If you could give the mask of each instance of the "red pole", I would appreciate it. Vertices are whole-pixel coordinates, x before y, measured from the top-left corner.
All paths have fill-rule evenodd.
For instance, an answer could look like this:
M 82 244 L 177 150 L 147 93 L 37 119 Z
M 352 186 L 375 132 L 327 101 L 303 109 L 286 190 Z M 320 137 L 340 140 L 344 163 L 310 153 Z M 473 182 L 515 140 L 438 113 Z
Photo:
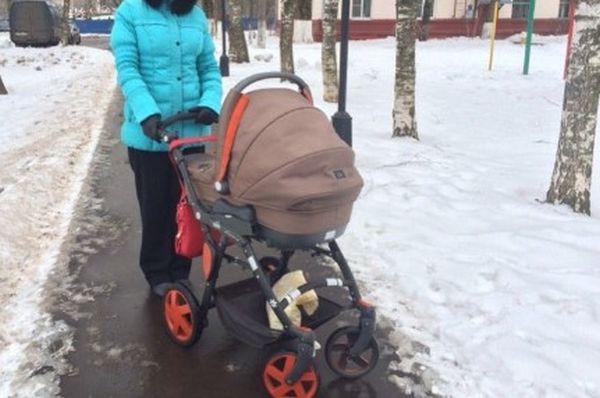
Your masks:
M 573 31 L 574 27 L 574 21 L 576 2 L 575 0 L 570 0 L 569 5 L 568 28 L 568 32 L 567 49 L 564 68 L 563 79 L 567 79 L 571 51 Z

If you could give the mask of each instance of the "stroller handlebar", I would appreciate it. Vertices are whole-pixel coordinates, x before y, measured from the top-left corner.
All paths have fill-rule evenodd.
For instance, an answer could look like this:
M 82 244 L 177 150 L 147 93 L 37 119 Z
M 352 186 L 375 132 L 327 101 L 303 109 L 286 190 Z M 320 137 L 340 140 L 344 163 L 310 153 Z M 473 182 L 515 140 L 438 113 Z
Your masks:
M 270 79 L 277 79 L 286 80 L 297 85 L 300 92 L 308 98 L 312 102 L 311 92 L 307 83 L 295 74 L 279 72 L 266 72 L 250 76 L 237 83 L 232 90 L 240 93 L 249 86 L 260 81 Z M 168 127 L 180 121 L 185 121 L 194 120 L 196 116 L 193 112 L 187 111 L 183 111 L 169 117 L 161 121 L 160 128 L 161 135 L 164 142 L 169 143 L 178 137 L 167 130 Z
M 183 121 L 194 120 L 196 116 L 194 113 L 187 111 L 183 111 L 185 112 L 178 112 L 178 113 L 167 118 L 161 121 L 161 127 L 164 129 L 168 127 L 177 122 Z
M 162 141 L 166 143 L 170 143 L 178 138 L 177 134 L 167 130 L 168 127 L 178 122 L 183 121 L 195 120 L 196 116 L 195 114 L 189 111 L 183 111 L 169 117 L 161 121 L 159 129 Z
M 308 84 L 302 79 L 295 74 L 279 72 L 267 72 L 263 73 L 259 73 L 248 77 L 239 82 L 233 89 L 238 92 L 241 92 L 249 86 L 260 81 L 270 79 L 278 79 L 290 81 L 298 86 L 300 91 L 303 92 L 309 90 Z

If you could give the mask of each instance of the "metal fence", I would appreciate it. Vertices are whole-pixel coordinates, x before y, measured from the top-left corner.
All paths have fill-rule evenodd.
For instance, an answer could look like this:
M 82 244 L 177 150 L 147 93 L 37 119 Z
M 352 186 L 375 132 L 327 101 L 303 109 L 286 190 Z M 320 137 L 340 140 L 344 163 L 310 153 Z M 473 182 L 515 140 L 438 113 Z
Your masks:
M 81 33 L 86 34 L 109 34 L 112 28 L 113 23 L 113 19 L 76 19 L 75 21 L 80 30 Z M 257 18 L 244 17 L 242 20 L 242 24 L 245 30 L 257 30 Z M 271 30 L 275 28 L 276 22 L 274 18 L 267 19 L 267 28 Z

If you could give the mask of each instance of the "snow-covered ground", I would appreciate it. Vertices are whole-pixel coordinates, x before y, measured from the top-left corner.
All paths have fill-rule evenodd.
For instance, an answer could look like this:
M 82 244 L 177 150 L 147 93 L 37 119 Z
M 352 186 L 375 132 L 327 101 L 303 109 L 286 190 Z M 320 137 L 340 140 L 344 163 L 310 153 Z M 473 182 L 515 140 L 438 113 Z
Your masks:
M 351 43 L 348 107 L 354 119 L 354 146 L 365 185 L 347 232 L 341 242 L 361 283 L 382 314 L 396 323 L 395 341 L 402 347 L 404 335 L 429 347 L 430 354 L 420 354 L 416 359 L 430 368 L 435 392 L 456 397 L 600 397 L 600 218 L 599 166 L 594 167 L 593 217 L 576 215 L 568 209 L 540 203 L 549 184 L 558 136 L 564 83 L 561 78 L 565 44 L 564 38 L 536 38 L 530 76 L 520 75 L 523 48 L 508 41 L 498 41 L 494 72 L 486 71 L 487 42 L 476 39 L 435 40 L 418 44 L 417 109 L 421 142 L 390 138 L 395 44 L 392 39 Z M 21 50 L 3 47 L 0 36 L 0 72 L 12 95 L 0 98 L 0 186 L 0 287 L 0 397 L 18 389 L 25 396 L 33 396 L 43 378 L 29 379 L 40 344 L 52 329 L 39 304 L 41 286 L 64 236 L 73 204 L 92 151 L 113 80 L 109 54 L 82 48 Z M 320 45 L 296 45 L 296 72 L 311 84 L 317 103 L 332 115 L 336 106 L 321 103 Z M 225 79 L 226 89 L 249 74 L 278 68 L 276 42 L 271 38 L 268 50 L 252 50 L 252 64 L 232 66 L 232 77 Z M 256 61 L 256 54 L 273 55 L 271 62 Z M 404 361 L 397 366 L 407 368 L 413 361 Z
M 60 368 L 63 354 L 71 348 L 67 340 L 56 344 L 68 328 L 64 324 L 55 322 L 50 317 L 44 305 L 44 284 L 54 269 L 93 151 L 97 144 L 107 106 L 113 93 L 114 81 L 111 55 L 107 52 L 80 47 L 55 47 L 47 49 L 20 49 L 12 47 L 5 34 L 0 39 L 0 74 L 9 92 L 8 96 L 0 96 L 0 243 L 0 360 L 0 397 L 52 396 L 57 392 L 56 375 Z M 55 366 L 39 367 L 50 363 Z
M 394 43 L 393 39 L 351 43 L 348 107 L 354 119 L 354 146 L 365 185 L 347 232 L 341 242 L 356 273 L 383 314 L 395 321 L 399 346 L 404 335 L 429 346 L 430 355 L 421 354 L 417 360 L 432 369 L 435 392 L 456 397 L 600 397 L 600 191 L 600 162 L 596 160 L 592 218 L 575 214 L 567 208 L 543 204 L 553 165 L 559 130 L 564 83 L 561 78 L 565 49 L 565 38 L 535 38 L 530 76 L 521 75 L 524 48 L 509 41 L 498 41 L 494 71 L 487 72 L 488 42 L 477 39 L 434 40 L 417 45 L 417 108 L 420 142 L 390 138 L 394 64 Z M 295 46 L 296 72 L 312 84 L 316 100 L 322 97 L 318 44 Z M 273 53 L 273 62 L 232 67 L 233 78 L 227 79 L 228 86 L 249 73 L 278 67 L 278 52 L 273 48 L 252 53 Z M 319 102 L 331 115 L 336 107 Z

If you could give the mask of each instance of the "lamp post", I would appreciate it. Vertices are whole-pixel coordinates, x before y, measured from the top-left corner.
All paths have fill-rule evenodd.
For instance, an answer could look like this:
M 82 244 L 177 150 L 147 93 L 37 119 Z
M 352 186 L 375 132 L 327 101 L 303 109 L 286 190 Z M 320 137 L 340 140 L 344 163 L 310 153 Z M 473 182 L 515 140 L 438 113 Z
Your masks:
M 346 110 L 347 76 L 348 46 L 350 7 L 350 0 L 342 0 L 341 32 L 340 59 L 340 68 L 338 100 L 338 111 L 332 117 L 332 122 L 335 129 L 340 138 L 352 147 L 352 118 Z
M 227 55 L 226 46 L 226 5 L 225 0 L 221 0 L 222 12 L 222 54 L 220 58 L 220 70 L 221 76 L 226 77 L 230 76 L 229 67 L 229 59 Z

